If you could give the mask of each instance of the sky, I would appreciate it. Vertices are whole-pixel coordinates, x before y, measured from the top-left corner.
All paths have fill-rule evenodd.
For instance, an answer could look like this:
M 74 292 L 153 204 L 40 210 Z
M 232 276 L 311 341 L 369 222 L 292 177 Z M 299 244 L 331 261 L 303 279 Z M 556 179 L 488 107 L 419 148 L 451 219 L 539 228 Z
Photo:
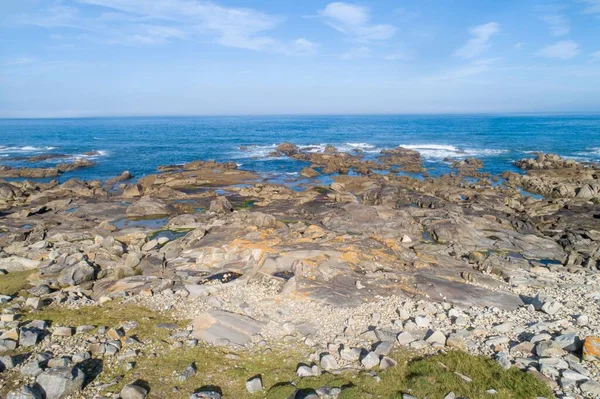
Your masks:
M 387 0 L 355 2 L 335 2 L 308 0 L 205 1 L 201 0 L 0 0 L 0 117 L 61 117 L 166 115 L 375 114 L 600 112 L 600 0 Z

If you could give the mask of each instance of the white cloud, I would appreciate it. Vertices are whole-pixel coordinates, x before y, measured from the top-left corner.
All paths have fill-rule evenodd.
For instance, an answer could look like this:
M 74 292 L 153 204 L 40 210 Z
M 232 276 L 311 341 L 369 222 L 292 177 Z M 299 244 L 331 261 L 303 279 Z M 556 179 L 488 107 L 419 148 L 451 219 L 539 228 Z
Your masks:
M 600 13 L 600 0 L 583 0 L 586 4 L 587 2 L 588 6 L 584 11 L 586 13 L 591 14 L 595 14 Z
M 281 41 L 271 36 L 270 32 L 281 24 L 286 19 L 280 16 L 268 14 L 252 8 L 226 7 L 208 1 L 194 0 L 154 0 L 150 1 L 128 0 L 74 0 L 71 6 L 58 6 L 48 8 L 36 16 L 30 17 L 25 22 L 45 27 L 69 27 L 89 32 L 107 42 L 114 44 L 147 45 L 162 44 L 175 40 L 189 39 L 201 36 L 210 36 L 218 44 L 229 47 L 285 53 L 290 53 L 299 46 L 297 41 Z M 75 4 L 90 6 L 83 14 Z
M 522 49 L 525 44 L 524 42 L 517 42 L 516 44 L 515 42 L 514 48 L 518 50 Z
M 487 59 L 475 60 L 457 68 L 434 75 L 425 77 L 424 76 L 423 81 L 429 83 L 442 83 L 449 82 L 464 81 L 471 77 L 489 72 L 493 68 L 491 67 L 503 58 L 489 58 Z
M 8 67 L 22 66 L 30 64 L 34 62 L 33 58 L 27 57 L 17 57 L 17 58 L 5 60 L 2 64 L 3 66 Z
M 395 34 L 396 30 L 394 26 L 386 24 L 370 24 L 371 16 L 368 8 L 361 6 L 343 2 L 335 2 L 328 5 L 318 13 L 325 21 L 330 26 L 343 33 L 351 35 L 357 40 L 362 42 L 379 41 L 389 39 Z
M 576 57 L 580 52 L 579 46 L 576 42 L 572 41 L 560 41 L 556 43 L 548 46 L 537 52 L 536 55 L 543 57 L 550 58 L 554 58 L 558 59 L 567 60 Z
M 595 52 L 591 54 L 590 54 L 593 58 L 598 59 L 600 59 L 600 51 L 597 51 Z
M 553 14 L 549 15 L 546 15 L 541 18 L 549 25 L 551 32 L 553 36 L 558 37 L 566 35 L 570 33 L 570 27 L 569 22 L 563 15 L 559 14 Z
M 371 55 L 371 51 L 369 47 L 365 46 L 359 46 L 361 47 L 354 48 L 341 55 L 341 58 L 347 60 L 363 58 L 369 58 Z
M 489 42 L 491 37 L 500 31 L 500 25 L 495 22 L 488 23 L 476 26 L 469 29 L 469 33 L 471 34 L 472 38 L 465 43 L 462 47 L 455 51 L 454 55 L 460 57 L 467 59 L 470 59 L 480 55 L 492 46 Z
M 293 53 L 298 54 L 304 54 L 308 55 L 315 54 L 318 48 L 318 44 L 310 41 L 304 38 L 294 40 L 292 44 L 294 49 Z

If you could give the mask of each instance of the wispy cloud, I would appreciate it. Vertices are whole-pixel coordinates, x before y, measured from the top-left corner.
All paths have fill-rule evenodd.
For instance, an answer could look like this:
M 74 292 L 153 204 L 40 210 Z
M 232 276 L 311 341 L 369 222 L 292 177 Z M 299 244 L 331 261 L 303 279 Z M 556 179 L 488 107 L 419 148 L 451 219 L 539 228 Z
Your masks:
M 561 14 L 551 14 L 542 16 L 542 20 L 544 20 L 549 26 L 552 35 L 556 37 L 564 36 L 570 33 L 570 26 L 569 22 L 565 16 Z
M 535 54 L 539 56 L 547 58 L 552 58 L 566 60 L 571 59 L 575 57 L 580 53 L 580 49 L 578 43 L 571 41 L 560 41 L 542 49 Z
M 342 2 L 335 2 L 327 5 L 323 10 L 319 11 L 319 15 L 323 18 L 328 25 L 341 32 L 350 35 L 355 39 L 361 42 L 379 41 L 389 39 L 395 34 L 396 30 L 394 26 L 386 24 L 372 24 L 370 12 L 368 8 L 363 6 Z
M 584 9 L 584 12 L 588 14 L 600 14 L 600 0 L 582 0 L 583 2 L 587 4 L 587 8 Z
M 483 74 L 490 71 L 493 65 L 500 61 L 503 58 L 489 58 L 469 62 L 465 65 L 456 68 L 423 78 L 424 81 L 430 83 L 439 83 L 463 81 L 474 76 Z
M 32 58 L 28 57 L 16 57 L 18 58 L 8 59 L 1 63 L 3 67 L 12 67 L 28 65 L 33 63 L 34 61 Z
M 492 46 L 489 42 L 491 37 L 500 31 L 500 25 L 495 22 L 488 23 L 476 26 L 469 29 L 469 33 L 471 34 L 472 38 L 467 41 L 462 47 L 455 51 L 454 55 L 460 57 L 467 59 L 470 59 L 479 56 Z
M 600 60 L 600 50 L 595 52 L 591 54 L 590 54 L 592 58 L 599 60 Z
M 137 0 L 76 0 L 68 5 L 64 3 L 44 9 L 36 15 L 24 17 L 23 22 L 48 28 L 59 27 L 73 28 L 84 31 L 103 41 L 113 44 L 136 45 L 152 45 L 163 44 L 176 40 L 182 40 L 208 36 L 220 45 L 251 50 L 268 51 L 291 54 L 295 48 L 306 52 L 309 41 L 305 39 L 285 41 L 274 38 L 270 32 L 284 22 L 286 18 L 249 8 L 227 7 L 206 1 L 194 0 L 155 0 L 142 2 Z M 86 6 L 85 13 L 81 11 L 81 6 Z

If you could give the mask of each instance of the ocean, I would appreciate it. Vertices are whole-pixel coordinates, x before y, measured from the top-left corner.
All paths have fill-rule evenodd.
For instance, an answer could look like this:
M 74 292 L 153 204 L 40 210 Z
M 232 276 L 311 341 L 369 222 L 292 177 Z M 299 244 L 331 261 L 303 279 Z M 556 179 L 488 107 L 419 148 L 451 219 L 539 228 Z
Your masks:
M 70 160 L 62 158 L 31 163 L 23 161 L 24 157 L 53 153 L 69 155 L 70 159 L 85 157 L 95 160 L 97 166 L 64 174 L 60 179 L 106 179 L 114 177 L 127 169 L 137 177 L 157 172 L 157 166 L 183 163 L 196 160 L 235 161 L 240 168 L 259 172 L 269 181 L 293 181 L 305 163 L 282 157 L 269 156 L 279 142 L 292 142 L 310 151 L 321 151 L 329 143 L 344 151 L 362 150 L 366 157 L 375 157 L 382 149 L 393 148 L 400 145 L 420 152 L 431 175 L 450 172 L 448 159 L 481 158 L 485 164 L 483 171 L 498 174 L 506 170 L 516 170 L 512 162 L 539 152 L 554 153 L 581 161 L 600 161 L 600 115 L 482 116 L 424 116 L 319 116 L 187 117 L 130 117 L 63 119 L 0 119 L 0 165 L 48 167 L 56 163 Z

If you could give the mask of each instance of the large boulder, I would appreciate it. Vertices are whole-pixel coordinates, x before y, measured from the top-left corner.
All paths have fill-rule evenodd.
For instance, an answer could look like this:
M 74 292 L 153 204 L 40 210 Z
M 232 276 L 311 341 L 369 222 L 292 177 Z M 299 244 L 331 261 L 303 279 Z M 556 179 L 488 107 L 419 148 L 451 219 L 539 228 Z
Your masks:
M 151 197 L 144 197 L 139 200 L 131 205 L 127 208 L 126 213 L 128 216 L 137 217 L 162 216 L 166 216 L 175 213 L 175 209 L 162 200 L 150 198 Z
M 82 389 L 85 377 L 83 371 L 77 367 L 70 368 L 68 367 L 56 367 L 47 370 L 40 374 L 36 380 L 37 384 L 41 387 L 46 399 L 63 399 L 74 394 Z
M 290 156 L 297 154 L 299 151 L 298 147 L 294 144 L 290 143 L 282 143 L 277 146 L 275 150 L 278 153 Z
M 218 197 L 212 201 L 211 201 L 209 209 L 211 212 L 220 213 L 229 213 L 234 211 L 233 207 L 227 198 L 223 196 L 219 197 Z
M 62 284 L 71 286 L 75 286 L 81 284 L 85 282 L 94 280 L 95 274 L 95 269 L 91 266 L 85 261 L 80 261 L 80 262 L 62 269 L 58 277 L 58 281 Z

